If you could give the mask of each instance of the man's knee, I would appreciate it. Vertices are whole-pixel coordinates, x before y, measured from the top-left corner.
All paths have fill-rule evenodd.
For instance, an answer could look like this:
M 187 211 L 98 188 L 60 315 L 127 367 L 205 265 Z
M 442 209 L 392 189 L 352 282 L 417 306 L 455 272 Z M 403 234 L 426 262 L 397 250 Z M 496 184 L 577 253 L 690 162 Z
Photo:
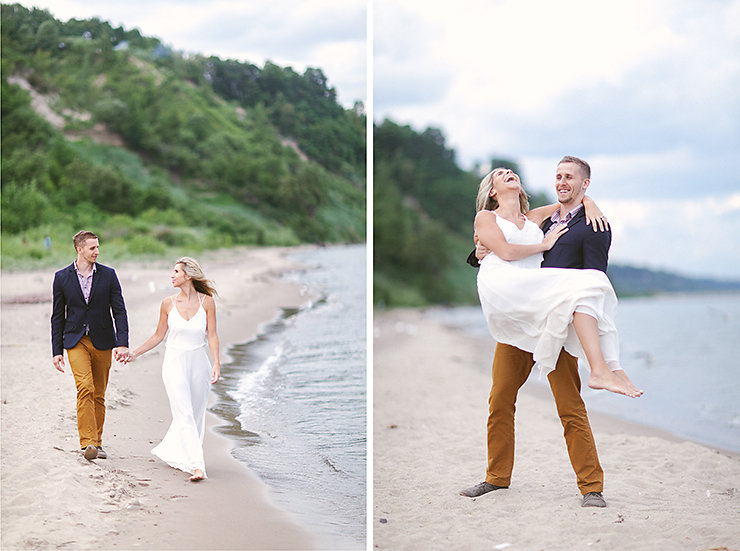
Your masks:
M 76 383 L 77 390 L 77 394 L 78 398 L 95 397 L 95 387 L 92 380 L 83 380 Z

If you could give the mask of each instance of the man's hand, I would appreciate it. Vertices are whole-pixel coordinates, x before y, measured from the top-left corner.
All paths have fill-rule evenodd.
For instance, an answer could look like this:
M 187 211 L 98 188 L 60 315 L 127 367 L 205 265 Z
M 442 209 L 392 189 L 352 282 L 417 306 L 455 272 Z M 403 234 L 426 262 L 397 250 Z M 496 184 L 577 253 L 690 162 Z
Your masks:
M 476 258 L 480 261 L 493 251 L 489 249 L 479 241 L 477 241 L 476 244 L 475 254 Z
M 476 247 L 475 252 L 475 257 L 480 261 L 488 255 L 492 251 L 483 245 L 478 237 L 477 233 L 474 233 L 473 239 Z
M 64 373 L 64 366 L 65 364 L 63 355 L 57 355 L 52 358 L 52 361 L 55 368 L 59 371 L 63 373 Z

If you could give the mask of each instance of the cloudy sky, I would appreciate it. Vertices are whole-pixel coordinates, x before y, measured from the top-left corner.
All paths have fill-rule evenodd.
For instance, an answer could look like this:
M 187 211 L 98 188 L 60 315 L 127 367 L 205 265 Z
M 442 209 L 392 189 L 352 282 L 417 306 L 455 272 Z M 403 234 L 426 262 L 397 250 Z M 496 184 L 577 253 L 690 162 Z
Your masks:
M 96 16 L 116 26 L 120 25 L 127 29 L 138 28 L 144 36 L 154 36 L 177 50 L 245 61 L 262 67 L 267 59 L 281 66 L 289 66 L 301 74 L 308 66 L 321 68 L 336 91 L 340 102 L 350 108 L 356 100 L 366 101 L 366 0 L 208 0 L 129 0 L 117 2 L 107 0 L 19 0 L 25 6 L 46 9 L 58 19 L 66 21 L 72 18 L 84 19 Z
M 420 130 L 430 126 L 441 128 L 462 166 L 469 169 L 496 156 L 517 160 L 531 189 L 553 190 L 556 162 L 566 153 L 588 159 L 593 169 L 591 193 L 614 224 L 611 260 L 687 273 L 740 279 L 740 4 L 739 0 L 628 0 L 595 2 L 591 0 L 462 0 L 454 3 L 413 0 L 374 0 L 374 118 L 378 123 L 387 117 Z
M 321 67 L 346 107 L 366 98 L 367 45 L 373 43 L 372 116 L 378 123 L 387 117 L 420 131 L 429 126 L 441 128 L 464 169 L 497 156 L 517 160 L 531 190 L 552 190 L 555 165 L 564 153 L 587 158 L 593 169 L 591 193 L 613 222 L 614 238 L 610 257 L 615 261 L 685 273 L 740 279 L 740 31 L 740 0 L 558 0 L 460 0 L 456 3 L 415 0 L 134 0 L 123 2 L 92 0 L 40 0 L 22 3 L 47 9 L 59 19 L 96 17 L 155 36 L 176 49 L 263 64 L 267 59 L 300 72 L 309 66 Z M 367 15 L 373 14 L 371 41 L 366 40 Z

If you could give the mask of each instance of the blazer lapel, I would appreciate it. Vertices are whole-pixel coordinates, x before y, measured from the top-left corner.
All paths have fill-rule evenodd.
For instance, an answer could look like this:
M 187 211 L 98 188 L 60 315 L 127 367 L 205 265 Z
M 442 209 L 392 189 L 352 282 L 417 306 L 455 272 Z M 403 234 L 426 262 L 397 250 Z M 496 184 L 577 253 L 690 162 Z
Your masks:
M 581 207 L 575 215 L 569 220 L 567 225 L 568 227 L 572 227 L 575 223 L 583 218 L 585 218 L 585 207 Z
M 68 273 L 69 283 L 72 287 L 76 289 L 79 298 L 82 303 L 85 303 L 84 295 L 76 273 L 74 262 L 68 268 Z
M 95 265 L 95 271 L 93 276 L 90 295 L 89 302 L 92 302 L 93 297 L 97 288 L 101 273 L 99 266 Z

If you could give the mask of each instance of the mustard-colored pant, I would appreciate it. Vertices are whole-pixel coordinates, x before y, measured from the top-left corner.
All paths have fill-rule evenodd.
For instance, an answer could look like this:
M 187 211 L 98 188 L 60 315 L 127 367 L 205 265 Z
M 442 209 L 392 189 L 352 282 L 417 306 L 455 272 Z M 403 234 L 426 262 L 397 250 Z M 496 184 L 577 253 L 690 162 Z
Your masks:
M 509 345 L 499 343 L 496 348 L 492 370 L 493 382 L 489 398 L 489 414 L 487 426 L 488 467 L 485 481 L 498 486 L 509 486 L 514 462 L 514 423 L 515 407 L 518 391 L 527 379 L 534 364 L 532 354 Z M 577 484 L 582 494 L 603 491 L 603 471 L 600 465 L 594 439 L 580 392 L 581 385 L 576 358 L 562 350 L 554 371 L 549 374 L 548 378 L 564 430 L 564 435 L 571 463 L 577 477 Z
M 74 377 L 77 390 L 77 423 L 81 448 L 85 448 L 89 445 L 102 446 L 103 427 L 105 419 L 105 395 L 112 358 L 112 350 L 99 350 L 94 347 L 89 336 L 83 336 L 79 343 L 74 347 L 67 350 L 70 367 Z

